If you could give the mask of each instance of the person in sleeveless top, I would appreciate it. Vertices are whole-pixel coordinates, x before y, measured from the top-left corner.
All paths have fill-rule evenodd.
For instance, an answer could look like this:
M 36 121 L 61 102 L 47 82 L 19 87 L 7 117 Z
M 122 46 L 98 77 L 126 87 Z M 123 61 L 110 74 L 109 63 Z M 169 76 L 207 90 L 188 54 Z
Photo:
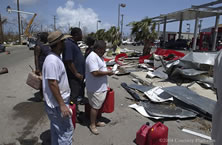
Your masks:
M 41 75 L 42 71 L 42 67 L 45 59 L 47 55 L 48 55 L 51 50 L 51 49 L 49 46 L 43 45 L 48 42 L 47 41 L 48 33 L 46 32 L 41 32 L 39 35 L 39 40 L 38 38 L 37 43 L 34 50 L 35 64 L 35 72 L 37 75 Z

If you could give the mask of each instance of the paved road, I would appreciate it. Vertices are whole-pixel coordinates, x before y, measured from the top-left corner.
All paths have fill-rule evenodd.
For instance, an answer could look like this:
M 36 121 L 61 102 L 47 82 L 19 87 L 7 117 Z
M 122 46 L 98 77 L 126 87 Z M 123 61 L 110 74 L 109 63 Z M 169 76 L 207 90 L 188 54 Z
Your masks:
M 19 142 L 23 143 L 25 138 L 32 133 L 33 128 L 42 118 L 44 116 L 43 103 L 38 103 L 31 101 L 38 93 L 34 90 L 27 86 L 25 82 L 28 74 L 31 70 L 28 65 L 34 66 L 33 59 L 33 51 L 28 50 L 28 48 L 24 46 L 19 46 L 15 47 L 11 47 L 6 49 L 11 52 L 10 54 L 2 53 L 0 55 L 0 67 L 7 67 L 9 71 L 9 74 L 4 74 L 0 76 L 0 94 L 1 98 L 0 105 L 1 109 L 0 110 L 0 144 L 5 144 L 10 143 Z
M 0 145 L 41 145 L 39 144 L 49 145 L 49 122 L 44 110 L 44 102 L 34 102 L 32 99 L 39 95 L 37 91 L 29 87 L 25 83 L 27 76 L 30 71 L 29 64 L 33 66 L 33 51 L 29 51 L 27 47 L 14 47 L 9 49 L 12 53 L 8 55 L 4 53 L 0 53 L 0 67 L 8 67 L 10 73 L 6 74 L 0 75 L 0 95 L 1 99 L 0 104 Z M 108 123 L 106 127 L 100 129 L 99 127 L 100 135 L 96 136 L 91 134 L 87 126 L 89 122 L 85 121 L 77 126 L 73 137 L 75 145 L 133 145 L 137 130 L 139 129 L 142 124 L 149 122 L 152 124 L 157 121 L 153 120 L 147 119 L 128 107 L 128 105 L 134 103 L 127 98 L 132 98 L 120 85 L 121 82 L 132 83 L 130 76 L 113 76 L 108 78 L 110 85 L 115 91 L 115 111 L 110 114 L 104 114 L 105 119 Z M 210 142 L 189 134 L 183 133 L 178 127 L 182 126 L 197 130 L 208 126 L 210 123 L 201 119 L 192 119 L 190 120 L 169 120 L 164 122 L 169 128 L 169 141 L 168 145 L 193 145 L 210 144 Z M 80 110 L 84 112 L 84 107 L 80 105 Z M 81 119 L 85 119 L 83 115 Z M 209 132 L 204 133 L 209 135 Z

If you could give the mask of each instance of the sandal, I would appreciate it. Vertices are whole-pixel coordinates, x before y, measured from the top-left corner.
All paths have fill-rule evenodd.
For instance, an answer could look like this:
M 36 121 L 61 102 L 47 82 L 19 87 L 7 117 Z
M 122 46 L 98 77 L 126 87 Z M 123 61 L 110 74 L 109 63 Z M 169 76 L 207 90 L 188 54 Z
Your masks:
M 89 127 L 90 131 L 95 135 L 98 135 L 99 133 L 96 127 L 94 128 L 93 129 L 90 125 Z
M 105 125 L 105 122 L 97 122 L 96 126 L 101 127 L 105 127 L 106 123 Z

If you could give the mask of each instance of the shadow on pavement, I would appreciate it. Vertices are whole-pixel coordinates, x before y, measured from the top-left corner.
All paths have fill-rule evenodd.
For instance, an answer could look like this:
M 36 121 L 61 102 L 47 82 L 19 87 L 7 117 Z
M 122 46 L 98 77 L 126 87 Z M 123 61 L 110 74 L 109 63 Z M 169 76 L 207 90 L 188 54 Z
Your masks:
M 42 145 L 51 145 L 51 135 L 50 130 L 48 130 L 44 131 L 40 136 L 41 141 L 42 139 Z
M 77 122 L 75 123 L 78 123 L 83 126 L 89 126 L 90 124 L 90 119 L 88 115 L 90 114 L 83 112 L 79 112 L 77 115 Z M 100 116 L 98 118 L 99 121 L 104 122 L 107 124 L 112 121 L 107 118 Z
M 37 102 L 43 102 L 43 97 L 40 91 L 35 93 L 34 92 L 34 97 L 33 98 L 29 98 L 28 101 Z

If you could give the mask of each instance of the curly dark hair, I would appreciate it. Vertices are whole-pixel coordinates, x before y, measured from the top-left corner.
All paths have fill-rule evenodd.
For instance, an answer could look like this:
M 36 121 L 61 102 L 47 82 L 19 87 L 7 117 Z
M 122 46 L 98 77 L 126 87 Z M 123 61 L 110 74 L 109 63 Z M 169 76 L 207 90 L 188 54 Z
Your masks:
M 46 43 L 47 43 L 48 39 L 47 38 L 49 34 L 47 33 L 49 32 L 42 32 L 39 34 L 39 38 L 41 42 Z
M 76 27 L 75 28 L 71 28 L 71 36 L 75 36 L 81 34 L 82 32 L 80 28 Z
M 95 41 L 95 39 L 93 37 L 89 36 L 88 35 L 85 39 L 86 46 L 87 44 L 89 48 L 90 47 L 94 45 Z

